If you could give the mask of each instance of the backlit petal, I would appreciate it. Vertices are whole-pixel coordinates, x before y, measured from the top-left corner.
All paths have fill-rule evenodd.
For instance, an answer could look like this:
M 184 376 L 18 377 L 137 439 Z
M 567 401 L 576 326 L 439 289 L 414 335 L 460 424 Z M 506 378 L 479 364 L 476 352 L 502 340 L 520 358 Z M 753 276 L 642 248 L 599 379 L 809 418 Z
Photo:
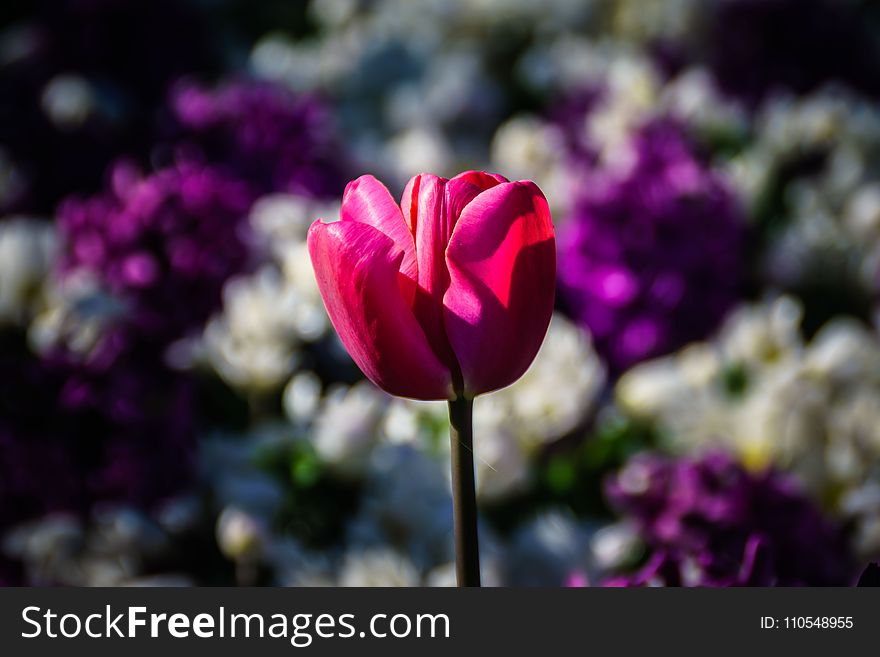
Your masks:
M 448 245 L 446 256 L 450 277 L 450 285 L 444 296 L 444 314 L 446 333 L 454 351 L 463 376 L 466 395 L 473 396 L 509 385 L 525 372 L 541 345 L 552 313 L 554 297 L 556 264 L 554 231 L 546 199 L 534 183 L 522 181 L 494 186 L 473 199 L 463 210 Z
M 418 273 L 414 241 L 399 207 L 384 184 L 370 175 L 363 175 L 347 185 L 342 199 L 341 216 L 342 221 L 354 221 L 371 225 L 392 239 L 394 243 L 404 254 L 401 269 L 403 275 L 415 282 L 418 280 Z
M 319 288 L 332 323 L 349 353 L 368 378 L 381 388 L 392 394 L 419 399 L 448 399 L 451 393 L 451 375 L 449 369 L 440 363 L 429 345 L 425 335 L 399 291 L 399 271 L 404 255 L 391 238 L 368 224 L 356 221 L 344 221 L 327 224 L 317 221 L 309 229 L 308 245 Z
M 493 174 L 475 171 L 468 171 L 451 178 L 447 184 L 447 211 L 452 219 L 451 229 L 454 229 L 454 224 L 460 216 L 462 211 L 468 203 L 481 193 L 501 183 L 510 182 L 505 178 L 497 174 Z

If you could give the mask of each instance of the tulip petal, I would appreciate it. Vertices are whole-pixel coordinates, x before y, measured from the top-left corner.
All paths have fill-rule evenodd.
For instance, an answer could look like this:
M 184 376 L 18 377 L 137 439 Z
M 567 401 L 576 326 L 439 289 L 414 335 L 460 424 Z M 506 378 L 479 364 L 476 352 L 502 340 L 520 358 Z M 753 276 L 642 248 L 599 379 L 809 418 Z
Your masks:
M 354 221 L 371 225 L 392 239 L 394 243 L 404 254 L 401 271 L 404 276 L 414 282 L 418 282 L 418 268 L 413 236 L 410 232 L 399 207 L 385 185 L 370 175 L 363 175 L 348 184 L 343 195 L 341 210 L 341 221 Z M 414 292 L 414 287 L 408 293 Z
M 474 171 L 468 171 L 451 178 L 447 184 L 447 211 L 452 219 L 452 229 L 454 229 L 454 224 L 467 204 L 481 193 L 501 183 L 509 182 L 505 177 L 496 174 Z
M 414 229 L 418 270 L 418 288 L 413 305 L 414 312 L 438 358 L 453 370 L 457 370 L 454 355 L 446 336 L 443 315 L 443 296 L 449 284 L 449 276 L 445 261 L 445 249 L 451 229 L 445 209 L 447 180 L 431 174 L 422 174 L 412 179 L 405 190 L 401 205 L 405 216 L 410 216 L 410 224 Z
M 463 210 L 445 252 L 451 283 L 444 297 L 444 316 L 447 335 L 457 358 L 464 381 L 464 394 L 470 397 L 509 385 L 523 374 L 534 358 L 543 340 L 553 310 L 556 263 L 554 229 L 546 200 L 540 190 L 531 182 L 522 181 L 494 186 L 473 199 Z
M 389 237 L 370 225 L 355 221 L 344 221 L 326 224 L 316 220 L 309 230 L 308 246 L 319 288 L 330 318 L 346 349 L 367 377 L 378 386 L 391 394 L 419 399 L 449 399 L 452 390 L 450 371 L 435 356 L 412 311 L 401 295 L 398 287 L 399 269 L 405 255 Z
M 402 194 L 400 206 L 403 216 L 411 234 L 415 237 L 417 221 L 419 191 L 422 176 L 421 174 L 413 177 L 408 181 Z

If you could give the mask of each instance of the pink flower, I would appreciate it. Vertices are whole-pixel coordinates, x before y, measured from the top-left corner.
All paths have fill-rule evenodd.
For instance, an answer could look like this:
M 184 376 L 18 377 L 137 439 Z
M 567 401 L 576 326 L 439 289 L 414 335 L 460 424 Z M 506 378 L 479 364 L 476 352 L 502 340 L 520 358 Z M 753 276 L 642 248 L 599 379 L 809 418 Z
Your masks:
M 391 394 L 419 399 L 469 398 L 509 385 L 526 371 L 544 338 L 553 307 L 556 263 L 554 230 L 545 197 L 531 181 L 510 182 L 498 175 L 471 171 L 448 180 L 427 173 L 416 176 L 407 184 L 399 207 L 385 186 L 368 174 L 348 184 L 343 197 L 340 222 L 326 223 L 318 220 L 309 228 L 308 245 L 318 284 L 332 322 L 348 352 L 369 379 Z

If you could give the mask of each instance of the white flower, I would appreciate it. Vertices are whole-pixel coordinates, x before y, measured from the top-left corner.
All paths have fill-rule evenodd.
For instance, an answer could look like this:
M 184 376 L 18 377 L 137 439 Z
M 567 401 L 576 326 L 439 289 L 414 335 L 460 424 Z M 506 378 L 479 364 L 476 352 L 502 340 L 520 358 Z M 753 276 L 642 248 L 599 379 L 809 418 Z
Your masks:
M 880 233 L 877 216 L 878 197 L 874 172 L 880 151 L 880 105 L 841 87 L 829 86 L 803 97 L 777 96 L 765 103 L 754 123 L 755 138 L 728 166 L 732 179 L 751 206 L 758 207 L 768 190 L 778 182 L 778 173 L 807 157 L 817 163 L 805 174 L 789 176 L 782 191 L 788 209 L 784 230 L 771 244 L 765 257 L 765 267 L 772 280 L 788 287 L 796 286 L 821 268 L 826 279 L 833 277 L 849 280 L 870 292 L 880 290 Z
M 448 430 L 448 415 L 447 404 L 442 402 L 413 400 L 400 398 L 392 398 L 382 424 L 382 432 L 390 443 L 411 443 L 424 446 L 433 444 L 438 440 L 445 441 Z
M 304 342 L 320 338 L 329 325 L 311 264 L 306 242 L 308 229 L 315 220 L 332 221 L 338 220 L 340 215 L 340 201 L 326 202 L 296 195 L 278 194 L 264 197 L 257 202 L 252 210 L 250 219 L 258 240 L 272 254 L 274 261 L 283 273 L 285 285 L 295 293 L 299 301 L 297 312 L 292 320 L 298 335 Z
M 587 135 L 590 142 L 598 146 L 601 158 L 612 167 L 626 170 L 634 159 L 630 142 L 634 128 L 641 125 L 656 107 L 662 83 L 657 71 L 650 62 L 639 57 L 618 56 L 610 60 L 603 84 L 606 88 L 600 106 L 588 116 Z
M 342 563 L 339 574 L 338 585 L 345 587 L 410 587 L 419 586 L 421 582 L 419 574 L 413 564 L 406 556 L 391 550 L 373 550 L 365 552 L 351 552 L 346 555 Z
M 713 402 L 705 397 L 713 397 L 712 385 L 722 368 L 716 351 L 706 345 L 696 344 L 685 348 L 673 356 L 660 358 L 640 364 L 627 372 L 618 381 L 615 392 L 618 404 L 627 412 L 634 415 L 648 417 L 661 415 L 665 418 L 670 408 L 679 402 L 692 404 L 703 411 L 704 407 Z M 686 409 L 680 408 L 682 415 Z M 678 414 L 672 411 L 673 416 Z
M 57 238 L 53 225 L 49 222 L 22 217 L 0 220 L 0 323 L 26 321 L 35 312 L 34 304 L 48 275 L 57 250 Z
M 298 343 L 295 318 L 301 306 L 296 290 L 286 285 L 279 271 L 268 264 L 253 275 L 235 278 L 227 282 L 223 291 L 223 313 L 212 318 L 205 327 L 203 341 L 205 355 L 221 377 L 234 386 L 250 388 L 270 388 L 278 385 L 290 374 L 297 363 L 296 350 Z
M 474 455 L 476 475 L 477 494 L 481 501 L 496 501 L 513 495 L 526 489 L 530 479 L 529 461 L 524 449 L 506 418 L 488 417 L 486 411 L 475 416 L 476 436 L 474 442 Z M 479 407 L 486 410 L 486 404 Z
M 64 277 L 50 280 L 45 289 L 45 298 L 42 309 L 34 318 L 29 328 L 28 339 L 33 349 L 39 353 L 44 353 L 61 344 L 75 354 L 87 356 L 99 345 L 107 330 L 126 313 L 126 306 L 124 302 L 105 291 L 92 273 L 81 270 L 68 273 Z
M 403 129 L 421 126 L 447 126 L 461 120 L 479 122 L 495 116 L 498 110 L 500 92 L 496 81 L 485 72 L 477 51 L 466 47 L 446 51 L 428 61 L 427 70 L 417 81 L 396 87 L 391 95 L 387 108 L 390 123 L 393 128 Z
M 519 433 L 528 435 L 540 444 L 554 441 L 582 425 L 594 410 L 599 395 L 603 389 L 606 377 L 605 369 L 594 350 L 589 336 L 561 315 L 554 314 L 544 341 L 533 363 L 522 377 L 511 386 L 487 398 L 497 402 L 503 402 L 509 409 L 513 426 L 519 427 Z
M 35 562 L 45 561 L 60 553 L 73 554 L 79 547 L 83 538 L 83 529 L 80 522 L 71 515 L 58 513 L 48 515 L 17 527 L 7 533 L 3 539 L 3 552 L 8 556 Z
M 844 222 L 846 226 L 857 238 L 867 240 L 876 241 L 880 240 L 880 183 L 876 182 L 866 182 L 858 187 L 846 202 L 846 207 L 844 217 Z
M 873 558 L 877 553 L 880 542 L 880 497 L 880 481 L 875 478 L 861 486 L 852 490 L 845 494 L 841 502 L 841 509 L 846 516 L 857 521 L 856 529 L 855 544 L 858 553 Z
M 663 87 L 660 100 L 661 106 L 673 116 L 702 132 L 716 133 L 720 132 L 738 135 L 745 134 L 748 129 L 748 114 L 743 107 L 724 97 L 718 88 L 711 73 L 704 68 L 696 67 L 685 70 Z
M 21 561 L 27 572 L 28 582 L 46 585 L 93 586 L 116 586 L 125 584 L 143 574 L 145 563 L 169 558 L 172 543 L 169 537 L 152 518 L 133 508 L 114 506 L 97 508 L 88 522 L 63 513 L 50 514 L 19 526 L 5 535 L 3 545 L 5 554 Z
M 751 419 L 767 415 L 762 406 L 772 399 L 768 386 L 778 386 L 799 360 L 802 348 L 798 329 L 802 310 L 794 300 L 784 297 L 763 305 L 741 307 L 730 314 L 714 343 L 689 345 L 676 354 L 637 365 L 622 376 L 616 387 L 616 402 L 629 414 L 657 421 L 673 445 L 682 449 L 715 441 L 729 441 L 758 460 L 766 459 L 767 425 L 751 423 Z M 743 397 L 737 387 L 742 386 L 746 392 Z
M 96 96 L 96 91 L 88 80 L 80 76 L 67 74 L 54 76 L 45 86 L 41 98 L 41 105 L 44 112 L 51 121 L 60 129 L 65 130 L 76 129 L 89 119 L 97 107 Z
M 802 349 L 802 342 L 800 336 L 800 323 L 804 314 L 799 302 L 790 297 L 781 297 L 765 304 L 753 306 L 743 306 L 733 311 L 720 330 L 718 343 L 724 358 L 731 362 L 742 362 L 753 366 L 772 365 L 799 356 Z
M 277 256 L 283 256 L 289 244 L 300 244 L 305 242 L 310 225 L 317 219 L 333 220 L 339 217 L 340 202 L 322 202 L 309 197 L 291 194 L 270 194 L 257 200 L 250 213 L 250 223 L 260 242 Z
M 306 424 L 312 421 L 320 406 L 322 385 L 319 377 L 314 372 L 304 371 L 293 376 L 284 389 L 283 398 L 283 404 L 287 417 L 295 424 Z
M 456 566 L 454 562 L 450 562 L 436 567 L 427 574 L 425 585 L 429 587 L 436 588 L 451 588 L 457 586 Z M 484 571 L 484 565 L 481 559 L 481 584 L 486 587 Z
M 387 396 L 368 382 L 361 382 L 349 388 L 334 388 L 329 391 L 314 424 L 311 439 L 317 453 L 322 460 L 339 473 L 346 476 L 357 476 L 362 474 L 368 466 L 368 458 L 378 439 L 378 429 L 387 401 Z
M 339 26 L 352 19 L 358 8 L 358 0 L 325 0 L 322 2 L 314 3 L 310 3 L 308 7 L 309 14 L 315 21 L 324 26 L 332 27 Z
M 730 316 L 714 342 L 689 346 L 677 354 L 637 366 L 621 377 L 616 390 L 618 403 L 625 412 L 654 421 L 663 431 L 668 444 L 677 451 L 688 452 L 708 445 L 722 444 L 739 455 L 748 464 L 759 468 L 771 463 L 792 472 L 818 500 L 853 518 L 861 551 L 866 555 L 880 548 L 880 542 L 869 542 L 880 515 L 880 508 L 854 503 L 880 473 L 880 342 L 875 332 L 852 319 L 835 319 L 824 327 L 805 345 L 799 333 L 801 309 L 793 300 L 784 298 L 757 306 L 741 308 Z
M 218 518 L 216 526 L 216 533 L 217 543 L 222 553 L 227 557 L 236 561 L 252 561 L 259 558 L 264 549 L 266 531 L 260 519 L 249 513 L 234 506 L 228 506 L 223 510 Z
M 5 556 L 23 562 L 29 582 L 52 584 L 63 583 L 81 583 L 81 576 L 76 561 L 81 552 L 86 533 L 81 521 L 71 515 L 55 512 L 11 529 L 3 537 L 2 549 Z
M 453 168 L 453 157 L 446 138 L 434 127 L 419 127 L 408 128 L 392 137 L 387 146 L 387 161 L 393 166 L 396 177 L 401 180 L 406 180 L 413 171 L 434 171 L 443 174 L 449 175 Z
M 504 123 L 497 129 L 491 144 L 491 159 L 494 170 L 503 171 L 511 180 L 528 179 L 535 181 L 542 190 L 550 203 L 555 219 L 563 219 L 567 214 L 566 201 L 569 197 L 565 137 L 557 126 L 531 116 L 517 116 Z
M 474 430 L 478 461 L 481 456 L 479 442 L 485 441 L 485 474 L 513 484 L 523 484 L 524 459 L 542 446 L 561 438 L 585 423 L 592 413 L 605 381 L 605 370 L 594 351 L 589 336 L 557 313 L 552 318 L 547 335 L 533 363 L 524 375 L 510 386 L 495 393 L 478 398 L 475 403 Z
M 614 0 L 610 4 L 612 8 L 613 29 L 618 36 L 644 44 L 669 41 L 678 43 L 692 40 L 699 31 L 710 3 L 699 0 Z
M 252 209 L 250 220 L 258 243 L 270 256 L 268 261 L 254 273 L 234 278 L 227 282 L 223 291 L 223 309 L 207 323 L 200 342 L 189 348 L 195 356 L 205 360 L 232 386 L 248 389 L 275 389 L 287 379 L 298 365 L 301 345 L 321 339 L 330 326 L 313 272 L 306 242 L 308 228 L 317 218 L 336 219 L 339 214 L 339 203 L 322 203 L 297 195 L 277 194 L 261 198 Z
M 597 566 L 603 570 L 609 572 L 619 570 L 622 566 L 629 565 L 641 554 L 641 541 L 637 528 L 626 522 L 621 522 L 603 527 L 596 531 L 591 541 L 591 547 Z

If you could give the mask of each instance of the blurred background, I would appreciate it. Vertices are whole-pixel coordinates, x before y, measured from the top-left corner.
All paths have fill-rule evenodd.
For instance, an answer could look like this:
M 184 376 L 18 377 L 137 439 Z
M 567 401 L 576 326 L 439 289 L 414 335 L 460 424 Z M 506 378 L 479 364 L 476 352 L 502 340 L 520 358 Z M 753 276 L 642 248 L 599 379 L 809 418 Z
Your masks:
M 303 239 L 313 219 L 335 217 L 346 181 L 373 172 L 398 196 L 406 179 L 424 170 L 448 176 L 472 167 L 535 180 L 548 197 L 557 227 L 559 270 L 557 311 L 537 361 L 519 383 L 476 401 L 475 436 L 484 582 L 505 586 L 692 585 L 849 585 L 880 551 L 880 7 L 870 0 L 190 0 L 6 0 L 0 8 L 0 583 L 10 585 L 449 585 L 454 583 L 446 405 L 392 399 L 365 381 L 339 344 L 318 295 Z

